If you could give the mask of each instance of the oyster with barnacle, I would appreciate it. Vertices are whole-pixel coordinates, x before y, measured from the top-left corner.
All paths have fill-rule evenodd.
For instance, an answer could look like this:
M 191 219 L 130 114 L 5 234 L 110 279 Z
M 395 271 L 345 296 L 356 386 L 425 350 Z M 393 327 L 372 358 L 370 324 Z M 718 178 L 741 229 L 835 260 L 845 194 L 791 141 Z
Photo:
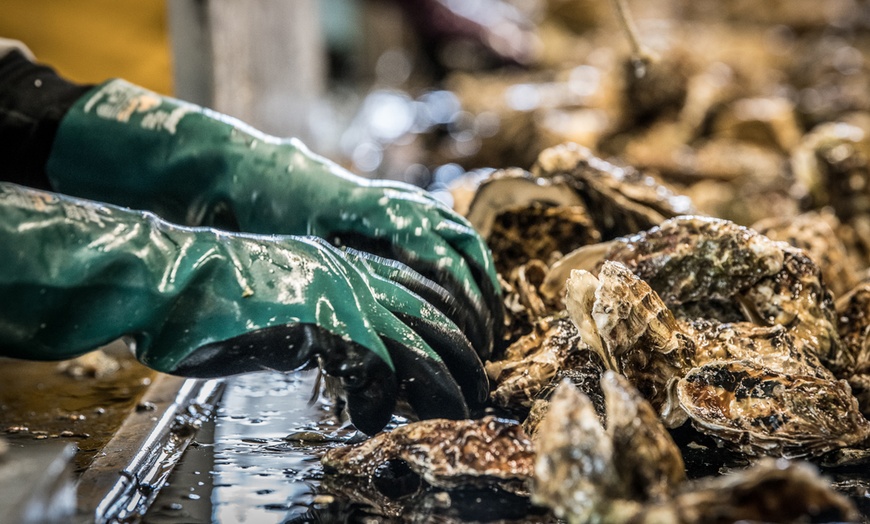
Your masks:
M 812 465 L 764 458 L 752 467 L 719 477 L 686 482 L 681 453 L 651 407 L 625 379 L 609 371 L 600 382 L 606 395 L 606 429 L 588 398 L 570 384 L 562 383 L 553 396 L 549 413 L 544 417 L 536 444 L 537 453 L 532 493 L 533 500 L 554 510 L 556 515 L 570 522 L 628 522 L 685 523 L 753 521 L 768 522 L 794 522 L 804 519 L 836 521 L 855 521 L 859 517 L 855 506 L 820 477 Z

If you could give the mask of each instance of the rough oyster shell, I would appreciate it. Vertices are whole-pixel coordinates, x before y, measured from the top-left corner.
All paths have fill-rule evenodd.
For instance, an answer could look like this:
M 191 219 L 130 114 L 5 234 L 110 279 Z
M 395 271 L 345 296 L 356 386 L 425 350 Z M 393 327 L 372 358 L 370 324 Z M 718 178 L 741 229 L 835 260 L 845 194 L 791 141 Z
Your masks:
M 810 464 L 779 459 L 764 458 L 749 468 L 719 477 L 708 478 L 687 487 L 673 499 L 664 504 L 645 506 L 631 522 L 644 523 L 677 523 L 684 524 L 750 522 L 854 522 L 859 520 L 857 509 L 849 499 L 833 490 L 829 483 L 819 476 L 818 472 Z
M 854 374 L 848 378 L 853 393 L 857 398 L 863 414 L 870 417 L 870 281 L 865 281 L 837 300 L 836 307 L 838 318 L 838 332 L 845 348 L 852 356 L 855 362 Z
M 817 455 L 864 441 L 870 434 L 870 423 L 859 412 L 857 402 L 846 382 L 821 379 L 806 375 L 790 375 L 768 369 L 747 361 L 713 361 L 692 370 L 675 386 L 679 402 L 698 429 L 725 441 L 748 455 L 774 454 L 787 457 L 799 457 Z
M 560 384 L 565 381 L 569 382 L 581 392 L 588 397 L 603 424 L 605 420 L 605 404 L 604 393 L 601 387 L 601 378 L 606 369 L 599 356 L 593 351 L 585 349 L 581 358 L 581 362 L 568 369 L 559 371 L 556 375 L 535 397 L 528 415 L 522 424 L 525 431 L 535 441 L 539 425 L 548 412 L 553 395 Z
M 621 262 L 654 289 L 670 307 L 700 301 L 730 301 L 734 295 L 758 282 L 762 278 L 777 274 L 782 268 L 784 257 L 783 246 L 747 228 L 726 220 L 696 216 L 682 216 L 664 222 L 659 226 L 634 236 L 617 239 L 605 255 L 605 259 Z
M 580 365 L 587 349 L 581 341 L 577 329 L 569 318 L 564 316 L 544 318 L 536 324 L 532 333 L 522 337 L 507 348 L 503 359 L 485 363 L 486 371 L 494 386 L 491 396 L 493 404 L 517 412 L 528 410 L 533 400 L 544 387 L 549 384 L 560 370 L 567 369 Z
M 403 461 L 432 486 L 450 488 L 467 485 L 499 485 L 507 491 L 525 491 L 524 482 L 532 476 L 534 457 L 532 443 L 518 424 L 489 416 L 479 420 L 459 420 L 435 419 L 411 423 L 389 432 L 379 434 L 361 443 L 329 450 L 321 459 L 324 467 L 342 475 L 369 477 L 383 464 L 398 459 Z
M 590 215 L 605 240 L 648 229 L 671 217 L 693 212 L 691 201 L 686 197 L 677 195 L 650 177 L 632 168 L 615 166 L 593 155 L 590 150 L 574 143 L 566 143 L 542 151 L 531 171 L 536 176 L 565 182 L 573 186 L 589 210 L 594 210 Z
M 569 314 L 579 330 L 581 339 L 598 354 L 610 369 L 625 375 L 664 418 L 672 428 L 685 420 L 668 393 L 674 379 L 681 377 L 691 368 L 695 349 L 694 343 L 680 329 L 673 315 L 650 286 L 638 278 L 623 265 L 605 261 L 597 278 L 585 271 L 573 271 L 568 281 L 566 300 Z
M 624 378 L 608 370 L 600 381 L 606 397 L 607 429 L 603 427 L 590 400 L 568 382 L 560 384 L 553 395 L 549 412 L 542 421 L 536 442 L 537 456 L 533 489 L 533 500 L 553 508 L 558 517 L 568 517 L 571 521 L 584 522 L 597 516 L 636 511 L 644 501 L 664 501 L 685 478 L 683 462 L 679 451 L 653 409 Z
M 791 375 L 807 375 L 826 380 L 834 380 L 833 374 L 823 366 L 816 355 L 806 352 L 800 344 L 796 344 L 792 336 L 783 326 L 759 326 L 748 322 L 730 323 L 722 323 L 710 320 L 700 319 L 692 321 L 685 321 L 680 324 L 696 344 L 694 363 L 698 366 L 713 361 L 747 360 L 771 370 Z
M 851 261 L 842 240 L 837 236 L 836 231 L 841 225 L 830 209 L 820 211 L 813 211 L 789 218 L 768 218 L 752 225 L 752 229 L 775 241 L 783 241 L 806 252 L 809 257 L 821 268 L 825 283 L 835 296 L 840 296 L 854 287 L 858 280 Z

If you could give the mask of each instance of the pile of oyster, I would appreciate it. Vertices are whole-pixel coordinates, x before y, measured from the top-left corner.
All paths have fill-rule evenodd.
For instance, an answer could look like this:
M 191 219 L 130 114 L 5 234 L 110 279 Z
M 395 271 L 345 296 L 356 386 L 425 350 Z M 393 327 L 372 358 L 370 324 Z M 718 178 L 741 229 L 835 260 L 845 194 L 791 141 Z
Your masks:
M 477 191 L 467 216 L 489 241 L 503 285 L 507 328 L 504 342 L 486 367 L 491 384 L 491 404 L 497 415 L 477 420 L 412 422 L 356 445 L 329 450 L 323 460 L 333 491 L 378 508 L 377 514 L 414 520 L 422 516 L 447 515 L 464 490 L 472 490 L 480 500 L 508 497 L 525 501 L 525 515 L 553 515 L 574 522 L 613 522 L 854 521 L 860 518 L 854 502 L 834 489 L 818 468 L 865 467 L 870 459 L 870 312 L 870 279 L 862 280 L 847 243 L 838 236 L 831 212 L 812 212 L 786 220 L 768 220 L 752 228 L 697 213 L 689 200 L 633 168 L 608 163 L 575 143 L 544 150 L 531 170 L 510 169 L 494 173 Z M 689 453 L 697 461 L 718 464 L 716 476 L 701 478 L 683 463 Z
M 545 0 L 537 29 L 543 44 L 536 69 L 451 74 L 443 83 L 462 107 L 446 131 L 429 135 L 422 164 L 499 168 L 484 178 L 473 172 L 449 186 L 456 209 L 465 214 L 490 245 L 501 282 L 506 313 L 504 337 L 487 364 L 491 416 L 479 420 L 411 422 L 355 446 L 333 449 L 324 456 L 327 489 L 372 507 L 372 514 L 412 521 L 467 519 L 452 509 L 471 499 L 489 508 L 520 507 L 514 515 L 490 514 L 475 520 L 514 518 L 534 522 L 563 518 L 573 522 L 867 521 L 870 453 L 870 45 L 870 6 L 849 0 L 775 2 L 655 0 L 634 3 L 640 30 L 654 52 L 640 57 L 627 51 L 609 4 L 590 0 Z

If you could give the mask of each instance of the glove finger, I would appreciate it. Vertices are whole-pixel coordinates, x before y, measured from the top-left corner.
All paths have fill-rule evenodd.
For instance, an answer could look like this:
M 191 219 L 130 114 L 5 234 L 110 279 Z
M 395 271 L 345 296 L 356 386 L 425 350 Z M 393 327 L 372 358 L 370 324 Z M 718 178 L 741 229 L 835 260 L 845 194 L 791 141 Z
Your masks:
M 445 365 L 422 352 L 390 338 L 385 338 L 384 343 L 396 365 L 396 374 L 408 402 L 418 417 L 422 420 L 436 418 L 445 418 L 457 420 L 469 418 L 469 412 L 460 389 Z
M 464 331 L 467 317 L 458 301 L 446 290 L 435 282 L 421 275 L 406 265 L 398 261 L 350 248 L 346 248 L 345 253 L 349 260 L 358 264 L 364 264 L 370 272 L 402 286 L 420 297 L 426 302 L 434 306 Z
M 346 394 L 347 411 L 354 426 L 367 435 L 374 435 L 383 429 L 390 420 L 394 411 L 399 389 L 396 375 L 386 362 L 364 347 L 335 335 L 313 325 L 306 325 L 306 337 L 309 345 L 313 347 L 320 357 L 324 371 L 328 374 L 340 378 L 342 387 Z
M 484 356 L 488 355 L 493 342 L 493 324 L 490 313 L 484 305 L 481 295 L 471 279 L 471 273 L 460 256 L 453 257 L 464 270 L 458 278 L 453 272 L 453 268 L 442 267 L 437 261 L 452 258 L 446 255 L 438 256 L 430 252 L 433 248 L 431 244 L 415 249 L 417 242 L 401 246 L 383 239 L 374 239 L 355 233 L 343 233 L 330 234 L 329 239 L 334 245 L 347 247 L 373 254 L 382 258 L 395 260 L 407 266 L 433 283 L 433 287 L 422 281 L 410 287 L 415 290 L 421 289 L 421 295 L 432 300 L 432 305 L 442 305 L 441 310 L 458 325 L 471 342 L 479 355 Z M 445 253 L 452 252 L 452 248 L 441 239 L 437 239 L 438 245 Z M 445 299 L 439 288 L 444 289 L 451 299 Z M 421 250 L 428 253 L 426 259 L 419 256 Z M 466 285 L 459 278 L 464 276 Z
M 409 265 L 425 276 L 437 282 L 457 298 L 465 309 L 466 315 L 472 313 L 472 318 L 469 324 L 473 331 L 469 331 L 469 338 L 476 342 L 475 346 L 482 358 L 487 358 L 492 350 L 496 325 L 494 313 L 492 306 L 498 306 L 490 298 L 483 294 L 472 271 L 472 267 L 466 261 L 447 241 L 439 237 L 425 241 L 416 236 L 406 240 L 397 251 L 396 256 L 410 261 Z
M 408 402 L 420 419 L 437 418 L 446 418 L 457 419 L 468 418 L 469 412 L 461 389 L 446 365 L 419 335 L 384 308 L 382 314 L 371 318 L 373 325 L 383 341 L 395 366 L 395 371 L 399 384 Z
M 489 248 L 481 237 L 477 235 L 473 228 L 450 222 L 444 221 L 436 229 L 439 233 L 457 252 L 462 253 L 466 263 L 477 284 L 494 319 L 493 332 L 495 340 L 500 340 L 504 327 L 504 306 L 500 287 Z
M 457 326 L 441 312 L 399 283 L 392 280 L 388 277 L 399 275 L 407 278 L 402 279 L 414 283 L 424 279 L 405 266 L 403 270 L 396 265 L 380 265 L 383 259 L 353 250 L 347 252 L 348 259 L 365 266 L 369 274 L 370 283 L 380 303 L 423 338 L 445 363 L 462 390 L 468 404 L 473 409 L 481 408 L 488 396 L 489 390 L 488 380 L 482 362 L 470 343 Z M 387 269 L 387 277 L 383 277 L 379 271 Z

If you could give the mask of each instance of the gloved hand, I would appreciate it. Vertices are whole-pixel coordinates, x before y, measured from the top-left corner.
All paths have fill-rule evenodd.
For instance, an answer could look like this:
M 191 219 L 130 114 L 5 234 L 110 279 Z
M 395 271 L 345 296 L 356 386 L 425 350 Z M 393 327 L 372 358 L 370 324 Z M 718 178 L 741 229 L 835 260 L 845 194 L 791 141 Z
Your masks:
M 481 356 L 486 358 L 502 325 L 501 300 L 491 257 L 485 244 L 467 221 L 422 190 L 403 183 L 366 180 L 309 151 L 297 140 L 280 140 L 257 131 L 236 120 L 197 106 L 160 96 L 118 79 L 97 87 L 76 102 L 61 121 L 46 169 L 53 188 L 62 193 L 152 211 L 171 221 L 192 225 L 208 225 L 254 233 L 312 235 L 401 261 L 444 288 L 456 298 L 454 307 L 443 312 L 461 328 Z
M 238 234 L 175 226 L 151 214 L 64 197 L 5 183 L 0 186 L 0 297 L 0 347 L 6 356 L 31 359 L 61 359 L 78 355 L 124 335 L 130 338 L 138 360 L 159 371 L 195 377 L 216 377 L 262 369 L 293 370 L 318 362 L 327 374 L 341 378 L 352 422 L 365 433 L 375 433 L 388 422 L 398 395 L 404 395 L 419 417 L 468 417 L 466 402 L 478 406 L 489 392 L 481 362 L 457 327 L 434 307 L 394 281 L 416 279 L 415 285 L 434 301 L 451 302 L 441 289 L 404 267 L 356 252 L 345 253 L 317 238 Z

